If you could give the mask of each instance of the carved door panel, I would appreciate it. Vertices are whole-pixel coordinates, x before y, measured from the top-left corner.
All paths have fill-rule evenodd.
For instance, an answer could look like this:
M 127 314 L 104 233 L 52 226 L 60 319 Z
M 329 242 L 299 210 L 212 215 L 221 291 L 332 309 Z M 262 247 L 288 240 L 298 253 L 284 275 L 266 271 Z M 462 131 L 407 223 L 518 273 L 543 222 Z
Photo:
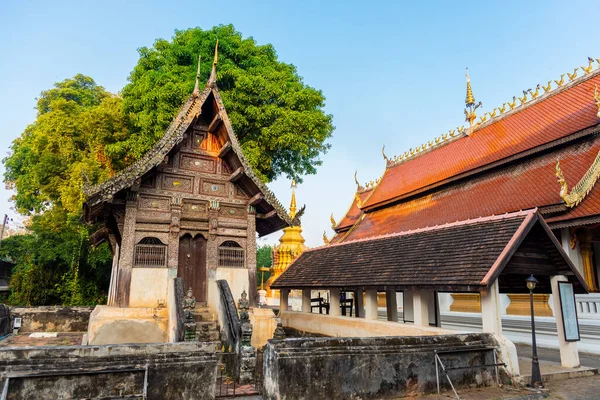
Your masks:
M 193 294 L 198 302 L 206 302 L 206 239 L 200 236 L 193 238 L 189 235 L 185 235 L 180 240 L 178 266 L 178 277 L 183 278 L 184 291 L 191 287 Z

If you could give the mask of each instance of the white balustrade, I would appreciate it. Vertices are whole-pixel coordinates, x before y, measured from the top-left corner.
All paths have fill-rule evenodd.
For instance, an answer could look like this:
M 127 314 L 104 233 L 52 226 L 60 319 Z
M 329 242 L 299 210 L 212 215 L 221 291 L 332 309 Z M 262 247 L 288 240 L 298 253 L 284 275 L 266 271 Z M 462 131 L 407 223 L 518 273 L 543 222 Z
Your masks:
M 579 319 L 600 319 L 600 293 L 593 293 L 595 294 L 580 295 L 576 295 L 577 311 Z

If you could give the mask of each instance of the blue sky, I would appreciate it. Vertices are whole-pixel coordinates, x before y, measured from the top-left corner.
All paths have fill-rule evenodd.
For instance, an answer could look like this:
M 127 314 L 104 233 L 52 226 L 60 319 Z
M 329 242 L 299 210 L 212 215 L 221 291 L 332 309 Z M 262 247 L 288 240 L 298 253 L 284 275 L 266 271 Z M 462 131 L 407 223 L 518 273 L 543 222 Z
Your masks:
M 132 1 L 6 1 L 0 2 L 0 154 L 7 154 L 10 144 L 35 117 L 35 98 L 55 82 L 80 73 L 89 75 L 110 91 L 119 92 L 138 58 L 137 47 L 151 46 L 156 38 L 171 38 L 175 30 L 198 26 L 208 29 L 214 25 L 231 23 L 245 36 L 252 36 L 260 43 L 273 43 L 282 61 L 295 64 L 306 83 L 323 91 L 327 99 L 326 112 L 333 114 L 336 130 L 330 142 L 332 146 L 316 176 L 308 176 L 297 191 L 298 203 L 308 205 L 303 224 L 308 246 L 320 245 L 323 229 L 331 235 L 328 216 L 332 211 L 338 220 L 347 209 L 354 193 L 353 173 L 357 168 L 360 181 L 368 181 L 381 175 L 385 168 L 380 149 L 385 143 L 388 156 L 398 154 L 464 123 L 463 109 L 465 93 L 464 69 L 468 65 L 476 98 L 483 102 L 482 112 L 488 111 L 528 89 L 587 63 L 587 56 L 599 57 L 597 18 L 600 13 L 600 1 L 510 1 L 469 4 L 464 2 L 344 1 Z M 280 180 L 269 185 L 284 204 L 289 204 L 289 182 Z M 0 191 L 0 213 L 10 212 L 9 192 L 2 187 Z M 279 233 L 260 242 L 278 240 Z

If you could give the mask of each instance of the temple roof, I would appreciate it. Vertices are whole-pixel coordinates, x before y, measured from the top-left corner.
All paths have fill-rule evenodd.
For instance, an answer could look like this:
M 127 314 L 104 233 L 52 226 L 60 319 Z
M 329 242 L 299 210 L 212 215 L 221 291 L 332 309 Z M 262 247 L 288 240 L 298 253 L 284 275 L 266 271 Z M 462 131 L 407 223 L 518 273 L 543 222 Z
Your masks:
M 362 208 L 366 210 L 380 207 L 472 173 L 509 161 L 516 156 L 523 155 L 549 143 L 598 124 L 598 108 L 594 101 L 594 87 L 600 84 L 600 69 L 596 69 L 505 113 L 474 126 L 472 130 L 466 130 L 458 136 L 438 143 L 438 139 L 422 152 L 389 163 L 381 182 Z
M 108 180 L 92 187 L 84 187 L 83 191 L 87 198 L 84 206 L 85 216 L 88 221 L 99 215 L 103 204 L 111 201 L 118 192 L 132 187 L 143 175 L 164 162 L 166 156 L 179 144 L 183 141 L 185 133 L 194 123 L 200 115 L 207 112 L 215 115 L 207 115 L 210 125 L 218 128 L 222 123 L 225 127 L 221 136 L 214 132 L 219 138 L 223 147 L 218 157 L 226 160 L 228 164 L 236 168 L 241 168 L 241 177 L 236 178 L 236 184 L 242 185 L 254 200 L 257 211 L 256 229 L 258 233 L 263 236 L 281 229 L 291 224 L 291 219 L 286 210 L 262 181 L 255 174 L 246 159 L 231 124 L 220 95 L 216 82 L 215 68 L 216 56 L 211 75 L 203 90 L 199 93 L 197 80 L 195 90 L 186 101 L 181 110 L 170 125 L 164 135 L 143 157 Z M 268 214 L 269 218 L 261 217 Z
M 476 218 L 537 207 L 547 218 L 553 228 L 556 214 L 567 215 L 574 213 L 580 218 L 598 215 L 600 211 L 599 197 L 594 198 L 597 188 L 579 205 L 571 209 L 567 208 L 560 195 L 560 187 L 555 176 L 557 159 L 561 161 L 561 167 L 568 182 L 576 182 L 584 177 L 600 151 L 600 135 L 592 135 L 584 139 L 580 138 L 566 145 L 517 163 L 513 163 L 489 172 L 433 190 L 425 195 L 414 197 L 390 206 L 365 213 L 361 219 L 349 232 L 343 240 L 354 240 L 396 232 L 438 225 L 471 218 Z
M 334 244 L 307 250 L 272 284 L 273 288 L 281 289 L 286 288 L 363 288 L 407 290 L 427 289 L 442 291 L 459 291 L 476 292 L 485 291 L 498 279 L 500 291 L 513 293 L 526 292 L 525 278 L 533 273 L 539 281 L 536 293 L 550 293 L 550 275 L 566 275 L 574 285 L 576 293 L 587 293 L 587 286 L 536 209 L 520 212 L 459 222 L 440 226 L 397 233 L 380 237 Z

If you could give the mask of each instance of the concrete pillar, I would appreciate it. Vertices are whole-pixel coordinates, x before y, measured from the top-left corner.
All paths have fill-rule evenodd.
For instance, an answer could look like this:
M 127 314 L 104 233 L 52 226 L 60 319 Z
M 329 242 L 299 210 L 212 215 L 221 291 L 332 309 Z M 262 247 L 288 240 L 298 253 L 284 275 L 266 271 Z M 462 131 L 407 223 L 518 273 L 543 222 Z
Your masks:
M 414 292 L 412 291 L 405 291 L 407 290 L 403 291 L 403 318 L 404 322 L 414 322 L 414 315 L 413 298 Z
M 389 321 L 398 322 L 398 309 L 396 291 L 394 290 L 387 290 L 386 293 L 387 320 Z
M 365 318 L 371 320 L 376 320 L 377 318 L 377 290 L 370 289 L 366 291 L 366 295 L 365 314 Z
M 338 316 L 341 314 L 340 303 L 340 289 L 338 288 L 331 288 L 330 290 L 329 288 L 330 298 L 330 307 L 329 314 L 332 316 Z
M 365 310 L 363 304 L 363 293 L 362 289 L 360 290 L 356 290 L 355 289 L 354 294 L 355 314 L 357 318 L 365 318 Z
M 481 293 L 480 297 L 482 314 L 482 325 L 484 333 L 492 333 L 500 335 L 502 334 L 501 307 L 501 301 L 497 279 L 489 288 L 486 293 Z
M 288 309 L 289 294 L 290 290 L 288 289 L 281 289 L 280 292 L 280 312 L 283 311 L 287 311 Z
M 562 367 L 572 368 L 576 368 L 580 366 L 579 356 L 577 346 L 577 342 L 569 342 L 565 340 L 565 336 L 563 328 L 563 319 L 562 310 L 560 304 L 560 298 L 558 286 L 558 282 L 569 280 L 564 276 L 555 276 L 550 278 L 554 304 L 554 313 L 556 322 Z
M 415 291 L 413 294 L 413 302 L 414 320 L 414 324 L 420 326 L 429 326 L 429 308 L 430 292 L 426 291 Z
M 311 289 L 309 288 L 305 288 L 303 289 L 302 290 L 302 312 L 309 313 L 311 313 Z

